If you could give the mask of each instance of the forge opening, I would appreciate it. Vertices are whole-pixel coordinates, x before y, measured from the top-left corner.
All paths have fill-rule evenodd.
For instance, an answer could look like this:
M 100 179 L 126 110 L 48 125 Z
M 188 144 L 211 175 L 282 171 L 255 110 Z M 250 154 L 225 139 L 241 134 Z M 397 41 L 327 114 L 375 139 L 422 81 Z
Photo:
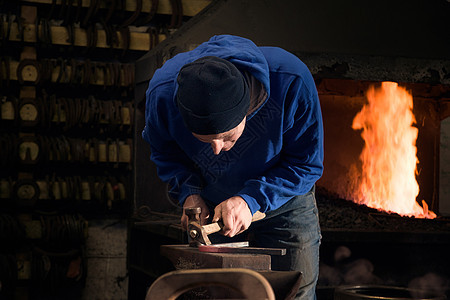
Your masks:
M 325 147 L 324 174 L 317 184 L 328 192 L 337 194 L 340 198 L 349 200 L 381 210 L 406 216 L 427 217 L 433 216 L 433 212 L 439 213 L 439 183 L 439 175 L 440 167 L 439 163 L 441 135 L 441 124 L 446 106 L 440 102 L 449 93 L 450 87 L 443 85 L 389 83 L 336 79 L 324 79 L 316 81 L 323 113 Z M 401 201 L 405 193 L 416 198 L 414 209 L 420 208 L 420 212 L 415 214 L 393 209 L 397 204 L 383 207 L 376 202 L 374 206 L 368 204 L 369 195 L 367 190 L 373 187 L 378 184 L 379 193 L 374 193 L 369 197 L 391 197 L 390 201 Z M 392 99 L 384 99 L 397 88 L 401 90 L 396 97 L 411 97 L 411 103 L 402 104 L 402 110 L 411 110 L 411 115 L 399 110 L 399 105 Z M 405 165 L 399 163 L 410 159 L 409 166 L 405 169 Z M 400 119 L 406 119 L 407 125 L 398 125 Z M 376 103 L 386 106 L 380 108 L 374 107 Z M 406 185 L 405 177 L 412 184 Z M 398 181 L 392 181 L 392 177 L 397 177 Z M 384 85 L 388 90 L 382 91 Z M 377 143 L 384 143 L 384 145 L 374 145 Z M 418 184 L 416 192 L 414 183 Z M 375 202 L 382 199 L 371 199 Z M 370 105 L 369 97 L 373 98 Z M 395 146 L 389 145 L 396 142 Z M 374 129 L 377 125 L 380 129 Z

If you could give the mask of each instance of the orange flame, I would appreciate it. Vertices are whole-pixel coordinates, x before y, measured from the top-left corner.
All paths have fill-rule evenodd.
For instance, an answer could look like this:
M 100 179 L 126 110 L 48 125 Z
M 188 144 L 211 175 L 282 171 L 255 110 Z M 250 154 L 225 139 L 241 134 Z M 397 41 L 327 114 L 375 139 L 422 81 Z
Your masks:
M 354 195 L 350 196 L 354 202 L 377 209 L 396 213 L 403 216 L 414 216 L 420 218 L 435 218 L 436 214 L 429 210 L 424 200 L 423 209 L 415 199 L 419 193 L 419 187 L 416 178 L 418 160 L 416 156 L 416 141 L 418 134 L 418 129 L 412 126 L 415 122 L 415 118 L 412 112 L 413 104 L 413 99 L 411 94 L 394 82 L 382 82 L 381 88 L 370 87 L 367 92 L 368 102 L 354 118 L 352 128 L 356 130 L 362 129 L 361 135 L 365 142 L 364 148 L 360 156 L 362 163 L 362 172 Z

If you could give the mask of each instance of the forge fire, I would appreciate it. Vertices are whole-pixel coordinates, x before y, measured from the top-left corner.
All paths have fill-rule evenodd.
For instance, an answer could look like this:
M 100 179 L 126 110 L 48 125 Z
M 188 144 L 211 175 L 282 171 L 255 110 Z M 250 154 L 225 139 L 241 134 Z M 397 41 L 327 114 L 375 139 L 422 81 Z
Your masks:
M 394 82 L 382 82 L 380 87 L 371 86 L 366 93 L 368 102 L 354 118 L 352 126 L 353 130 L 361 130 L 361 136 L 365 143 L 364 147 L 360 156 L 361 168 L 354 165 L 350 168 L 351 192 L 346 198 L 360 204 L 383 211 L 396 213 L 403 216 L 422 218 L 435 218 L 436 214 L 429 210 L 426 202 L 422 199 L 422 207 L 416 200 L 419 193 L 419 186 L 416 178 L 418 165 L 416 142 L 418 134 L 418 130 L 414 125 L 416 121 L 413 112 L 413 98 L 411 93 Z

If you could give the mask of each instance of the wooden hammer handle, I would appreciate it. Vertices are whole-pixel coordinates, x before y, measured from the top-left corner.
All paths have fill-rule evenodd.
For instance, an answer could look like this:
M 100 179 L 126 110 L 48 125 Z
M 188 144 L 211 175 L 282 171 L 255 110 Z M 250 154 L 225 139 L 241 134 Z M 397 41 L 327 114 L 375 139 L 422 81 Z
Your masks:
M 204 231 L 207 235 L 218 232 L 224 227 L 224 225 L 222 221 L 217 221 L 219 222 L 214 222 L 210 224 L 204 225 L 202 227 Z M 262 219 L 265 218 L 265 213 L 260 213 L 262 212 L 256 211 L 252 218 L 252 222 L 254 222 Z

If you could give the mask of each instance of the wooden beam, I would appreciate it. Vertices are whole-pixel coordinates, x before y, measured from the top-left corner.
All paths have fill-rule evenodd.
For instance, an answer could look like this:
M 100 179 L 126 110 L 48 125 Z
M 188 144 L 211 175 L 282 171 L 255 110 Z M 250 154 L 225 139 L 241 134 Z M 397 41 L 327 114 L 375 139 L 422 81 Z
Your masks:
M 211 3 L 212 0 L 182 0 L 183 14 L 185 16 L 194 16 Z M 157 14 L 161 14 L 172 15 L 172 7 L 169 0 L 159 0 Z M 125 10 L 130 11 L 134 11 L 136 8 L 136 0 L 126 0 Z M 150 12 L 152 1 L 150 0 L 143 0 L 142 7 L 142 13 Z M 51 4 L 53 0 L 27 0 L 22 2 L 34 3 Z M 89 7 L 92 0 L 82 0 L 82 7 Z M 103 2 L 100 7 L 107 8 Z M 61 5 L 61 0 L 57 0 L 56 3 Z M 73 4 L 76 6 L 76 3 Z

